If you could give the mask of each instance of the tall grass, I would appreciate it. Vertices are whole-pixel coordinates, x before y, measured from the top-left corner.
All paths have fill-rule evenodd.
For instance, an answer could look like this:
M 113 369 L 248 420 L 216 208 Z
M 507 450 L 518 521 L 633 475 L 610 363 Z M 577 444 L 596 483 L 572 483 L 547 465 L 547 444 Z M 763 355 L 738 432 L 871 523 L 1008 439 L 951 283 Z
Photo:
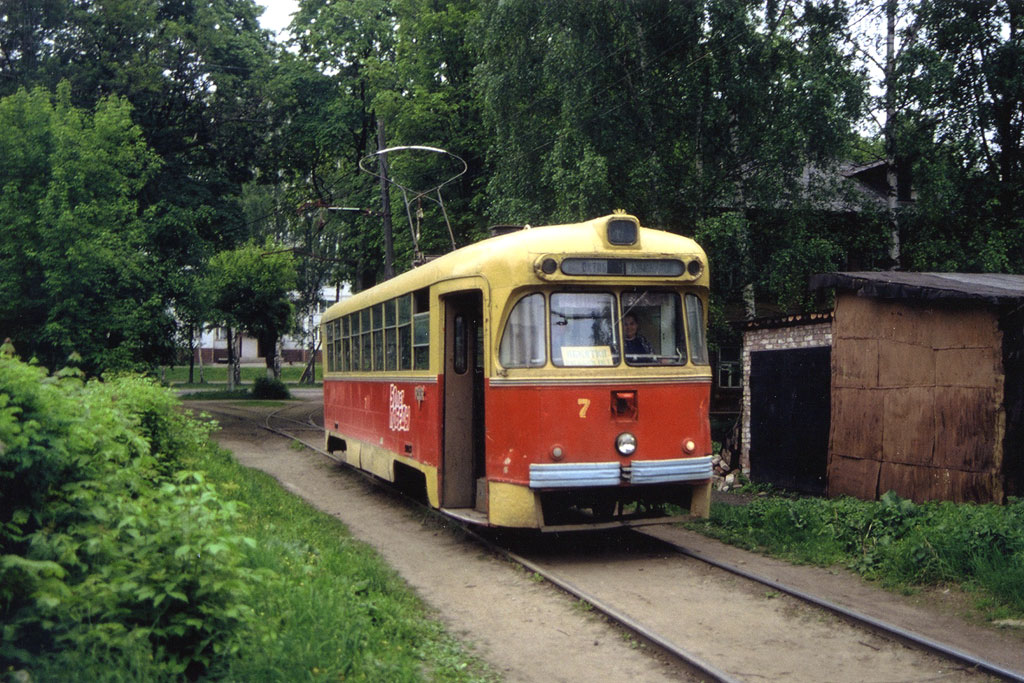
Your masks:
M 916 504 L 888 492 L 878 501 L 863 501 L 850 498 L 831 500 L 774 496 L 759 498 L 744 506 L 714 503 L 710 519 L 691 522 L 690 527 L 729 543 L 797 562 L 826 566 L 840 564 L 894 589 L 953 584 L 978 592 L 994 615 L 1024 616 L 1024 500 L 1014 499 L 1004 506 L 939 502 Z
M 253 565 L 269 571 L 275 577 L 252 605 L 258 617 L 241 652 L 219 663 L 214 675 L 225 680 L 265 680 L 474 681 L 491 679 L 484 665 L 475 659 L 430 616 L 426 608 L 397 575 L 366 545 L 353 539 L 341 523 L 284 491 L 267 475 L 239 466 L 230 456 L 223 454 L 210 458 L 203 467 L 223 496 L 248 506 L 241 532 L 257 542 L 248 552 Z

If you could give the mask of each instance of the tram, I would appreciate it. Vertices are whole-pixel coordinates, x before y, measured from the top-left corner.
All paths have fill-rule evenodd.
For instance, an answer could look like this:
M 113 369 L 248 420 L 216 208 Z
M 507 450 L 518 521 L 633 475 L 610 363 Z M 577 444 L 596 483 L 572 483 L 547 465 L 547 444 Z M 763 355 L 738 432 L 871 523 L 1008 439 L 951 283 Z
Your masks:
M 711 377 L 705 338 L 709 274 L 705 253 L 692 239 L 641 226 L 636 218 L 621 212 L 582 223 L 526 228 L 466 246 L 333 305 L 323 318 L 325 449 L 348 464 L 423 495 L 431 506 L 464 521 L 493 526 L 552 531 L 658 523 L 684 515 L 708 516 L 712 470 L 708 412 Z

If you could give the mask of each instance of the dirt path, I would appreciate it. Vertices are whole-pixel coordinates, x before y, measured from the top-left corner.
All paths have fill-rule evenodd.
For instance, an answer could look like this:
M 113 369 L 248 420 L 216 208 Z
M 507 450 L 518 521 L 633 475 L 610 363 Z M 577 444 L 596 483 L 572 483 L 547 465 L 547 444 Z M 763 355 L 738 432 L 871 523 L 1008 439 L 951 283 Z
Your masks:
M 431 516 L 418 515 L 349 471 L 309 451 L 294 451 L 287 440 L 269 434 L 246 420 L 230 416 L 212 404 L 197 406 L 212 412 L 223 427 L 216 437 L 220 444 L 233 452 L 240 463 L 270 473 L 287 489 L 346 524 L 354 536 L 374 547 L 439 615 L 451 632 L 475 646 L 476 652 L 507 680 L 542 683 L 589 681 L 642 681 L 661 682 L 691 680 L 685 671 L 664 662 L 598 616 L 580 608 L 563 593 L 449 533 Z
M 344 522 L 355 536 L 373 546 L 436 611 L 452 633 L 475 645 L 477 652 L 509 681 L 687 681 L 689 676 L 652 649 L 645 647 L 559 591 L 466 542 L 444 528 L 444 522 L 396 502 L 388 494 L 365 483 L 360 477 L 311 452 L 292 449 L 286 439 L 272 436 L 242 417 L 247 409 L 210 403 L 201 407 L 213 411 L 224 428 L 216 437 L 242 464 L 268 472 L 286 488 Z M 915 617 L 943 624 L 942 628 L 957 628 L 958 624 L 981 642 L 991 630 L 969 628 L 950 614 L 941 614 L 916 605 Z M 815 584 L 827 585 L 836 574 L 810 568 L 791 568 L 811 593 Z M 736 561 L 756 572 L 761 564 L 773 571 L 783 572 L 787 565 L 730 549 Z M 958 671 L 940 670 L 925 665 L 911 679 L 901 675 L 889 680 L 959 680 Z M 752 634 L 785 630 L 785 621 L 763 623 L 772 617 L 761 614 L 759 623 L 746 626 Z M 867 586 L 865 595 L 893 607 L 894 613 L 901 613 L 900 599 Z M 1005 657 L 1021 659 L 1022 639 L 1009 636 L 997 641 L 1005 646 Z M 731 605 L 700 603 L 700 590 L 693 593 L 692 614 L 701 614 L 711 610 L 729 610 Z M 750 646 L 731 637 L 719 647 L 726 651 Z M 623 582 L 636 577 L 634 563 L 623 562 Z M 761 678 L 752 671 L 752 681 Z M 737 615 L 744 622 L 749 615 Z

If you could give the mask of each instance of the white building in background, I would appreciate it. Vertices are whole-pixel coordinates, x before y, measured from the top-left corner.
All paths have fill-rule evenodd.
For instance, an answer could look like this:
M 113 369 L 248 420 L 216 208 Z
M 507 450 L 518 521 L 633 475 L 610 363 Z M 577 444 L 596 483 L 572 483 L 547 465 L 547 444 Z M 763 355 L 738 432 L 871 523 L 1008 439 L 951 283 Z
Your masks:
M 309 362 L 311 340 L 319 363 L 321 356 L 319 333 L 321 317 L 330 306 L 351 295 L 350 286 L 346 284 L 341 287 L 326 286 L 322 288 L 321 295 L 322 303 L 314 314 L 301 322 L 305 335 L 288 335 L 281 338 L 280 343 L 281 363 L 284 365 Z M 219 363 L 226 363 L 228 358 L 227 331 L 224 327 L 210 327 L 203 330 L 198 346 L 195 351 L 198 361 L 200 357 L 204 364 Z M 258 340 L 245 334 L 235 335 L 236 350 L 242 363 L 265 363 L 265 351 L 260 346 Z

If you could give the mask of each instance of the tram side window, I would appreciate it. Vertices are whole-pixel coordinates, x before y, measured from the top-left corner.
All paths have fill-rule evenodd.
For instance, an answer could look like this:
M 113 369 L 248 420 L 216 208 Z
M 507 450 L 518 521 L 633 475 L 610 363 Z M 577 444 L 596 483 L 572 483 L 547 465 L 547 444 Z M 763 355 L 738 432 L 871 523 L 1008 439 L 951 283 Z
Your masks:
M 343 327 L 345 322 L 344 319 L 339 317 L 332 322 L 334 329 L 334 358 L 334 369 L 337 371 L 345 371 L 345 359 L 342 355 L 342 339 L 344 335 L 344 331 Z
M 504 368 L 530 367 L 540 367 L 546 364 L 545 335 L 545 304 L 543 295 L 538 293 L 529 295 L 519 300 L 511 312 L 503 333 L 499 349 L 499 361 Z
M 412 331 L 412 365 L 414 370 L 426 370 L 430 368 L 430 289 L 420 289 L 412 293 L 413 300 Z
M 624 292 L 621 296 L 625 359 L 628 365 L 681 365 L 687 362 L 687 349 L 680 296 L 674 292 L 645 290 L 641 291 Z
M 378 304 L 372 307 L 372 351 L 373 355 L 372 368 L 374 370 L 381 371 L 385 369 L 384 362 L 384 308 L 383 304 Z
M 360 338 L 360 370 L 364 371 L 368 371 L 372 369 L 372 346 L 370 318 L 371 318 L 371 311 L 367 308 L 360 311 L 360 327 L 361 331 Z
M 338 360 L 338 368 L 342 371 L 348 371 L 351 369 L 350 364 L 350 339 L 351 333 L 350 329 L 351 321 L 351 316 L 346 316 L 341 319 L 341 326 L 340 330 L 341 336 L 341 346 L 340 357 Z
M 702 301 L 696 294 L 686 294 L 686 308 L 687 326 L 689 330 L 690 352 L 694 363 L 704 365 L 709 363 L 705 337 L 703 305 Z
M 351 371 L 356 371 L 360 369 L 361 365 L 360 330 L 361 330 L 359 314 L 355 313 L 348 316 L 349 322 L 349 338 L 346 340 L 349 346 L 349 358 L 347 370 Z
M 333 339 L 334 321 L 328 321 L 325 325 L 325 346 L 327 353 L 326 364 L 328 372 L 336 370 L 333 343 Z
M 398 370 L 410 370 L 412 366 L 412 311 L 411 294 L 397 298 L 397 320 L 398 366 Z
M 397 300 L 393 299 L 383 303 L 384 313 L 384 358 L 385 364 L 376 369 L 397 370 L 398 364 L 397 322 L 396 311 Z
M 429 369 L 429 311 L 415 313 L 413 317 L 413 338 L 414 370 Z
M 567 292 L 551 294 L 550 307 L 551 351 L 553 364 L 560 367 L 605 366 L 617 365 L 619 361 L 619 348 L 617 331 L 616 298 L 610 293 Z

